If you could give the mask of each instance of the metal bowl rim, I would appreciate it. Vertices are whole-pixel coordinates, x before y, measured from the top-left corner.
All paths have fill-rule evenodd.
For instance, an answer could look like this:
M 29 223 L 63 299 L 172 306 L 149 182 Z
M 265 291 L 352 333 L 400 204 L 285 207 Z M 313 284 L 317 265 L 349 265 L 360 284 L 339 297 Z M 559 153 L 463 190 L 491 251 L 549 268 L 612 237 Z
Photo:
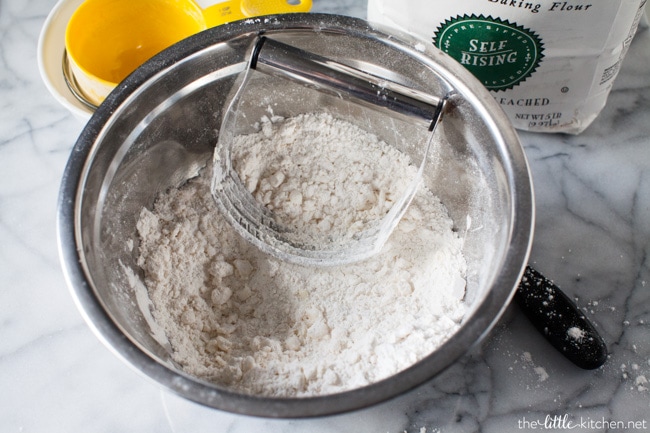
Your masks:
M 502 269 L 487 295 L 464 326 L 436 351 L 404 371 L 371 385 L 337 394 L 303 398 L 272 398 L 239 394 L 178 373 L 148 356 L 119 329 L 104 309 L 90 284 L 82 264 L 83 258 L 79 251 L 75 228 L 79 196 L 87 160 L 103 127 L 130 95 L 153 77 L 185 58 L 211 46 L 258 30 L 253 24 L 265 21 L 272 30 L 317 29 L 324 31 L 342 31 L 391 40 L 393 44 L 416 47 L 423 41 L 356 18 L 335 15 L 310 13 L 265 17 L 225 25 L 204 31 L 183 41 L 164 51 L 140 67 L 115 89 L 93 115 L 78 138 L 64 172 L 58 201 L 57 232 L 60 257 L 67 284 L 79 311 L 96 336 L 116 355 L 137 371 L 167 389 L 188 399 L 206 406 L 247 415 L 286 418 L 298 418 L 338 414 L 374 405 L 402 394 L 424 383 L 451 365 L 489 332 L 510 302 L 525 268 L 532 244 L 534 213 L 532 181 L 523 149 L 513 128 L 497 103 L 467 71 L 433 47 L 428 47 L 422 55 L 432 51 L 442 58 L 442 67 L 456 75 L 480 96 L 481 102 L 492 113 L 494 125 L 511 152 L 511 162 L 515 170 L 509 181 L 514 193 L 513 201 L 511 238 Z

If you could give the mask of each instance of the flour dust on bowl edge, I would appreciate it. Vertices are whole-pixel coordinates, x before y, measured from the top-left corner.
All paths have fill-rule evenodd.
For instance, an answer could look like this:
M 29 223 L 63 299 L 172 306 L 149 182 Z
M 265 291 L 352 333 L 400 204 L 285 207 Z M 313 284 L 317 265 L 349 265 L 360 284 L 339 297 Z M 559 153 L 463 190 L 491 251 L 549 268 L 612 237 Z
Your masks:
M 60 253 L 66 279 L 78 308 L 95 334 L 122 360 L 164 388 L 206 406 L 231 412 L 258 416 L 296 418 L 342 413 L 380 403 L 422 384 L 452 364 L 490 330 L 513 297 L 529 255 L 534 217 L 532 185 L 524 153 L 512 126 L 488 92 L 456 62 L 422 41 L 349 17 L 315 14 L 290 14 L 237 22 L 208 30 L 177 43 L 140 67 L 111 93 L 90 120 L 77 140 L 65 170 L 59 196 L 58 233 Z M 467 262 L 465 302 L 469 308 L 457 331 L 434 352 L 399 373 L 366 386 L 334 394 L 310 397 L 280 398 L 244 394 L 203 381 L 183 372 L 171 359 L 170 351 L 152 323 L 141 271 L 137 264 L 138 238 L 135 227 L 142 207 L 150 208 L 157 195 L 197 175 L 213 154 L 224 106 L 247 59 L 247 47 L 261 33 L 306 50 L 430 94 L 456 93 L 453 105 L 440 126 L 435 155 L 428 163 L 423 180 L 447 208 L 455 229 L 463 238 L 463 253 Z M 274 113 L 285 116 L 312 111 L 325 111 L 371 130 L 380 138 L 389 141 L 399 137 L 407 143 L 418 141 L 411 129 L 381 115 L 363 114 L 339 97 L 296 98 L 293 113 Z M 259 82 L 261 96 L 272 91 L 291 98 L 291 88 L 282 83 Z M 262 96 L 259 115 L 268 114 Z

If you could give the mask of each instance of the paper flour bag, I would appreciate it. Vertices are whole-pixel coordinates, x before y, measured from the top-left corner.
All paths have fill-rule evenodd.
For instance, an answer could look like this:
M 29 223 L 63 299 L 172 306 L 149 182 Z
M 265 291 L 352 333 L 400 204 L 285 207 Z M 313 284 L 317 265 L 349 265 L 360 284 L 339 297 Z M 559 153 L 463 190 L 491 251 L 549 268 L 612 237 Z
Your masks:
M 399 28 L 429 40 L 436 46 L 453 57 L 475 75 L 490 91 L 506 112 L 516 128 L 541 132 L 563 132 L 576 134 L 584 130 L 603 108 L 623 59 L 643 13 L 646 0 L 572 0 L 566 1 L 528 0 L 368 0 L 368 20 Z

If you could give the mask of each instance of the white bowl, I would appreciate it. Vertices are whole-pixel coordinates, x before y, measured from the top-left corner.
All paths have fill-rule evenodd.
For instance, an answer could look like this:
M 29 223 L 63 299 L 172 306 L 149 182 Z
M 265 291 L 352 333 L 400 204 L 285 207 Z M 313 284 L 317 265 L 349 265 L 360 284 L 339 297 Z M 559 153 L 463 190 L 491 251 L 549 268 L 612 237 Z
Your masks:
M 94 112 L 77 99 L 67 86 L 63 73 L 63 58 L 65 51 L 65 34 L 67 23 L 76 9 L 85 0 L 60 0 L 51 11 L 44 24 L 38 41 L 37 56 L 39 70 L 43 81 L 49 91 L 55 99 L 81 121 L 86 122 Z

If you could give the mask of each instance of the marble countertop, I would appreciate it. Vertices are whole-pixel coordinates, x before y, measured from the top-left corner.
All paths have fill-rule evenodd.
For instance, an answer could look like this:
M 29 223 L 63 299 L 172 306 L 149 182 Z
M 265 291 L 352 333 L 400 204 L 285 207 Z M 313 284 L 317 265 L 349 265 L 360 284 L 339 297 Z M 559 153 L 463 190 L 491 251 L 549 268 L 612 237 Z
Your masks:
M 272 420 L 243 417 L 210 410 L 168 394 L 124 365 L 90 332 L 69 295 L 59 263 L 55 230 L 57 193 L 65 163 L 83 125 L 47 92 L 37 69 L 36 49 L 39 32 L 55 0 L 0 0 L 0 174 L 0 432 L 345 432 L 392 433 L 413 432 L 505 432 L 568 428 L 565 424 L 543 425 L 545 420 L 568 419 L 579 425 L 572 431 L 650 431 L 650 358 L 650 40 L 648 29 L 636 35 L 606 107 L 594 124 L 579 136 L 520 133 L 534 176 L 537 209 L 536 234 L 531 260 L 536 268 L 555 280 L 585 310 L 607 342 L 610 356 L 604 367 L 593 371 L 580 370 L 551 348 L 516 307 L 512 306 L 482 345 L 430 382 L 405 395 L 367 410 L 323 419 Z M 365 17 L 365 1 L 314 1 L 314 10 Z

